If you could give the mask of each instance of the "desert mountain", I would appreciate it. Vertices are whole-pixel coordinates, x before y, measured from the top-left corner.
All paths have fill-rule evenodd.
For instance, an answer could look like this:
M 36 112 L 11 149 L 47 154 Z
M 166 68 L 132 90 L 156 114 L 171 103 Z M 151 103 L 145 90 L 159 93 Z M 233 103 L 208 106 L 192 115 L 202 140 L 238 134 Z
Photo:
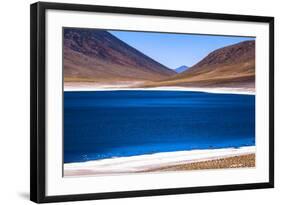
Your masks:
M 64 46 L 63 50 L 64 54 L 64 76 L 65 82 L 84 81 L 96 81 L 109 82 L 146 80 L 151 81 L 158 80 L 169 77 L 176 73 L 173 71 L 120 40 L 108 32 L 103 30 L 87 29 L 80 29 L 64 28 Z
M 152 86 L 184 86 L 207 87 L 237 87 L 254 88 L 255 84 L 255 41 L 245 41 L 239 43 L 221 48 L 214 51 L 209 54 L 204 58 L 196 64 L 187 70 L 183 72 L 173 76 L 166 80 L 158 82 Z
M 177 73 L 181 73 L 187 70 L 188 68 L 189 70 L 189 67 L 184 65 L 182 66 L 181 66 L 175 69 L 175 70 Z

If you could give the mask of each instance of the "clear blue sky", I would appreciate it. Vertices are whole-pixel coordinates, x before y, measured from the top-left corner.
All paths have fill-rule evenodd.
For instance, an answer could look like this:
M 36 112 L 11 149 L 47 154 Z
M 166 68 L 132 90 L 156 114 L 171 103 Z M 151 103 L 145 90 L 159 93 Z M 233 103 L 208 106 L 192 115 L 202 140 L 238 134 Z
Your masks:
M 181 34 L 158 33 L 148 32 L 115 31 L 108 31 L 113 35 L 147 55 L 154 59 L 160 63 L 172 69 L 174 69 L 182 65 L 191 66 L 195 64 L 203 58 L 209 53 L 216 49 L 243 41 L 248 40 L 254 40 L 254 38 L 244 37 L 217 36 L 207 35 Z

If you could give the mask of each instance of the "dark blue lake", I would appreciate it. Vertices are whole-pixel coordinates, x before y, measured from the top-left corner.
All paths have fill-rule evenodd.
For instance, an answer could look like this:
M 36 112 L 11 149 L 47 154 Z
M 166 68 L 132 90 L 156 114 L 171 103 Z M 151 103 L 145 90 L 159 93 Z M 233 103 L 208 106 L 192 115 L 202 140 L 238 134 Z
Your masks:
M 174 151 L 198 149 L 209 149 L 229 147 L 235 147 L 255 145 L 255 95 L 223 94 L 215 94 L 199 92 L 174 91 L 82 91 L 80 92 L 64 92 L 64 163 L 78 162 L 115 157 L 128 156 Z

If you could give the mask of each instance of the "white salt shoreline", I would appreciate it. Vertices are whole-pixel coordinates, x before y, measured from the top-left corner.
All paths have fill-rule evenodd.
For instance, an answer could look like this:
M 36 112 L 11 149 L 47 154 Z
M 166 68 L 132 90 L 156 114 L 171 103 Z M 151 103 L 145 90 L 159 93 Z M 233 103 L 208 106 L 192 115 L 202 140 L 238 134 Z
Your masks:
M 229 94 L 238 94 L 251 95 L 255 95 L 255 93 L 254 89 L 248 88 L 229 88 L 225 87 L 215 88 L 209 88 L 189 87 L 183 87 L 171 86 L 163 87 L 143 88 L 132 88 L 124 87 L 104 86 L 92 86 L 94 87 L 88 86 L 80 86 L 76 87 L 69 86 L 65 86 L 64 89 L 65 92 L 70 91 L 120 91 L 133 90 L 144 91 L 148 90 L 159 91 L 183 91 L 204 92 L 208 93 Z
M 238 156 L 246 155 L 255 153 L 255 146 L 244 146 L 246 147 L 234 148 L 208 149 L 204 150 L 179 151 L 171 152 L 166 152 L 158 153 L 147 155 L 143 155 L 126 157 L 122 157 L 106 159 L 75 163 L 64 163 L 64 176 L 68 177 L 85 175 L 89 176 L 93 176 L 111 174 L 129 173 L 144 172 L 153 169 L 163 168 L 169 166 L 186 164 L 190 163 L 206 161 Z

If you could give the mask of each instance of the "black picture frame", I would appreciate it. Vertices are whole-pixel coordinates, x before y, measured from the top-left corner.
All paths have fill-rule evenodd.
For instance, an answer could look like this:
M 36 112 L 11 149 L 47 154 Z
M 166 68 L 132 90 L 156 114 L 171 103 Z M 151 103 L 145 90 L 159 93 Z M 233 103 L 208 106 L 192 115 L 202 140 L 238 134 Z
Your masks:
M 84 200 L 91 200 L 115 198 L 148 196 L 192 193 L 205 192 L 212 192 L 238 190 L 268 188 L 274 188 L 274 18 L 262 16 L 236 15 L 212 13 L 192 12 L 183 11 L 163 10 L 136 8 L 102 6 L 75 4 L 55 3 L 39 2 L 31 5 L 30 10 L 30 200 L 39 203 Z M 175 17 L 203 19 L 210 19 L 255 22 L 269 23 L 269 103 L 269 181 L 261 183 L 237 184 L 214 186 L 209 186 L 186 188 L 178 188 L 151 190 L 130 191 L 103 193 L 77 194 L 73 195 L 47 196 L 45 188 L 46 184 L 45 146 L 46 136 L 45 117 L 46 113 L 45 104 L 46 106 L 45 91 L 46 86 L 45 75 L 46 71 L 45 65 L 46 61 L 45 57 L 46 17 L 46 10 L 50 9 L 56 10 L 79 11 L 130 14 Z

